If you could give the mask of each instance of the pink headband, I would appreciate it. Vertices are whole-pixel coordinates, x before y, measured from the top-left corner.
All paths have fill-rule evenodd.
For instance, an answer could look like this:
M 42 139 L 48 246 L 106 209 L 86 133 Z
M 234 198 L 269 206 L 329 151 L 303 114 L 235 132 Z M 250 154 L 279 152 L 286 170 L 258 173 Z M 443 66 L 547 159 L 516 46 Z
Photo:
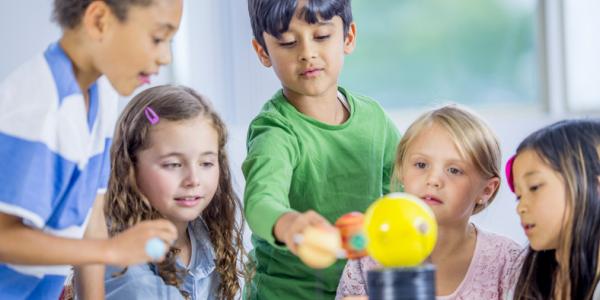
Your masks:
M 506 177 L 508 184 L 509 187 L 513 193 L 515 192 L 514 185 L 513 177 L 512 168 L 516 155 L 516 154 L 512 156 L 511 156 L 507 162 L 506 165 L 505 169 Z

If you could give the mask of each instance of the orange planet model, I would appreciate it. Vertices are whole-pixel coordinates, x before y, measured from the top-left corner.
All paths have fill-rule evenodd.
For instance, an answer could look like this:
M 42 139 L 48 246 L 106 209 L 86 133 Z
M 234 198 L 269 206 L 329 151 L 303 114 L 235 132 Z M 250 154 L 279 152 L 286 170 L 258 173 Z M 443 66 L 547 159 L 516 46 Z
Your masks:
M 367 255 L 366 248 L 366 242 L 363 229 L 364 219 L 364 215 L 359 212 L 351 212 L 341 216 L 336 222 L 335 225 L 340 232 L 341 236 L 342 246 L 346 253 L 347 259 L 356 259 Z

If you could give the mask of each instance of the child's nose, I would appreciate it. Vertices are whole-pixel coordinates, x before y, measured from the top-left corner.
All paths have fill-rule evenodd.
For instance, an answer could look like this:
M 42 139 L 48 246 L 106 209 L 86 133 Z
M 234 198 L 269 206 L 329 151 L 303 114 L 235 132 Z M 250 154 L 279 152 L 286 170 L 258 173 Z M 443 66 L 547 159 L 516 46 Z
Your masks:
M 526 205 L 524 203 L 523 199 L 521 198 L 518 203 L 516 209 L 518 215 L 521 215 L 525 213 L 526 211 Z
M 300 46 L 299 60 L 303 61 L 307 61 L 313 59 L 317 57 L 317 53 L 314 48 L 311 44 L 310 42 L 302 42 Z
M 185 187 L 195 187 L 200 185 L 200 179 L 199 172 L 195 170 L 190 170 L 183 183 Z
M 157 64 L 160 66 L 161 65 L 166 65 L 170 63 L 171 63 L 172 57 L 171 43 L 165 43 L 165 44 L 161 46 L 157 60 Z
M 428 174 L 427 178 L 427 182 L 426 182 L 428 187 L 432 187 L 437 188 L 441 187 L 442 183 L 441 178 L 440 180 L 440 175 L 438 174 L 434 171 L 430 171 Z

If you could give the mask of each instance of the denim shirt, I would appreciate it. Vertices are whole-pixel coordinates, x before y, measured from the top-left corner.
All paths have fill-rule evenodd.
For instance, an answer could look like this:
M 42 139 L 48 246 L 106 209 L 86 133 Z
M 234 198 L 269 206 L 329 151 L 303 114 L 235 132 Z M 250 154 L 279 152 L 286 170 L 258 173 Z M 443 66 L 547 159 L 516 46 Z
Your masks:
M 188 293 L 193 300 L 208 299 L 217 299 L 216 293 L 220 282 L 218 274 L 215 270 L 215 254 L 208 233 L 208 229 L 202 220 L 191 222 L 188 228 L 192 249 L 189 269 L 177 259 L 177 267 L 181 269 L 187 269 L 186 275 L 180 287 L 184 291 Z M 141 264 L 130 266 L 124 274 L 119 276 L 113 276 L 113 274 L 121 272 L 122 268 L 111 266 L 107 266 L 105 278 L 106 299 L 142 299 L 146 300 L 171 299 L 184 299 L 180 291 L 174 286 L 166 284 L 156 271 L 156 266 L 152 264 Z

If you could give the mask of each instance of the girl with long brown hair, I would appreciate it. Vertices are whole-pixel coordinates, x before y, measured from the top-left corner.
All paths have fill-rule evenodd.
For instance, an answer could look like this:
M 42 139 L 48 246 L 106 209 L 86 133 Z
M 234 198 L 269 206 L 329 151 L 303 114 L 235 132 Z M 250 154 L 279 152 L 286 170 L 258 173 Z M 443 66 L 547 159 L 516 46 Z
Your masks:
M 515 157 L 509 160 L 506 168 L 508 181 L 517 198 L 518 203 L 517 210 L 524 230 L 530 243 L 524 259 L 523 265 L 516 285 L 514 299 L 572 299 L 583 300 L 600 299 L 600 291 L 598 285 L 600 275 L 600 120 L 565 120 L 545 127 L 529 135 L 519 146 Z
M 106 288 L 107 298 L 164 299 L 233 299 L 240 289 L 238 277 L 242 258 L 245 254 L 242 242 L 243 219 L 240 212 L 240 201 L 234 192 L 225 148 L 227 137 L 225 125 L 207 101 L 193 90 L 185 87 L 167 85 L 148 89 L 137 95 L 127 106 L 119 119 L 111 152 L 111 170 L 105 210 L 110 234 L 115 235 L 142 221 L 164 218 L 172 222 L 178 230 L 178 237 L 163 261 L 121 268 L 108 268 L 106 276 Z

